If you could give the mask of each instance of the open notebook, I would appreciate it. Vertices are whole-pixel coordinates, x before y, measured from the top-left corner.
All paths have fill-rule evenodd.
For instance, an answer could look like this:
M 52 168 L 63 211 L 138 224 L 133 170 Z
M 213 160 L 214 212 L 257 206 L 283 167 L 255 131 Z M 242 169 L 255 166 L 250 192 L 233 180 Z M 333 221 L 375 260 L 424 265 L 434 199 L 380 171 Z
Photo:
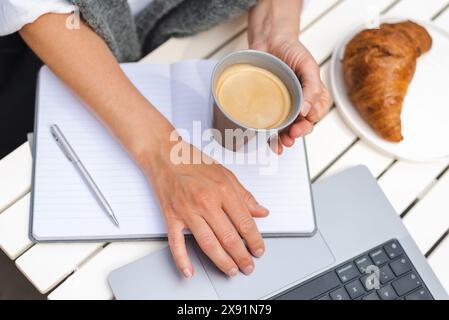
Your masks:
M 91 113 L 61 82 L 48 68 L 44 67 L 39 73 L 35 135 L 35 151 L 30 236 L 37 241 L 104 240 L 159 238 L 166 236 L 166 228 L 151 187 L 137 166 L 120 145 Z M 278 166 L 275 174 L 262 173 L 267 164 L 262 161 L 251 164 L 226 164 L 237 176 L 243 185 L 252 192 L 261 204 L 270 209 L 269 218 L 257 219 L 258 228 L 265 236 L 310 235 L 315 231 L 315 222 L 304 143 L 300 139 L 293 148 L 286 150 L 281 157 L 274 156 Z M 122 68 L 141 92 L 180 130 L 182 136 L 187 139 L 193 128 L 192 121 L 200 121 L 203 129 L 210 127 L 209 97 L 210 79 L 215 61 L 188 61 L 170 65 L 148 64 L 123 64 Z M 51 124 L 58 124 L 112 207 L 120 224 L 119 228 L 114 226 L 98 204 L 74 168 L 61 151 L 50 134 Z M 221 148 L 225 158 L 236 154 Z M 202 144 L 201 140 L 191 142 L 196 145 Z

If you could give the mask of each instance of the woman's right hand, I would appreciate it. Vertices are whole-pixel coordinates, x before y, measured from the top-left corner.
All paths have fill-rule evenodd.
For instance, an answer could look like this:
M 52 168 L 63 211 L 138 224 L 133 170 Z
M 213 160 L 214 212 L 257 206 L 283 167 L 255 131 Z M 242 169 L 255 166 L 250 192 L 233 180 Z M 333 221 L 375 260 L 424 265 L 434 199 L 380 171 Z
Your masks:
M 268 210 L 258 204 L 254 197 L 244 188 L 230 171 L 221 165 L 213 161 L 199 150 L 186 142 L 179 141 L 184 144 L 184 150 L 190 150 L 190 159 L 202 159 L 201 163 L 175 164 L 167 158 L 168 150 L 164 151 L 161 156 L 152 157 L 151 164 L 143 167 L 160 202 L 167 228 L 169 245 L 176 264 L 182 274 L 189 279 L 193 274 L 193 267 L 186 249 L 183 230 L 189 229 L 195 238 L 199 246 L 221 271 L 230 276 L 236 275 L 240 269 L 246 276 L 254 270 L 254 263 L 250 253 L 257 257 L 261 257 L 265 250 L 264 243 L 253 217 L 264 217 L 268 215 Z

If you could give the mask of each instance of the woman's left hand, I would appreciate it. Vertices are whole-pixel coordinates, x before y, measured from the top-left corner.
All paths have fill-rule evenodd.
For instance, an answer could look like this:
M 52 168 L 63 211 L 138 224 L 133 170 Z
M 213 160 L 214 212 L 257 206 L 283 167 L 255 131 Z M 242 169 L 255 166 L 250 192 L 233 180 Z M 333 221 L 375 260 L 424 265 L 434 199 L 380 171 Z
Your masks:
M 265 51 L 276 56 L 285 62 L 297 75 L 301 82 L 304 97 L 304 101 L 301 107 L 301 114 L 289 128 L 280 135 L 278 146 L 278 154 L 282 153 L 283 147 L 291 147 L 294 143 L 295 139 L 308 134 L 313 130 L 313 125 L 326 115 L 331 105 L 331 99 L 328 91 L 320 77 L 320 70 L 318 64 L 304 45 L 295 38 L 280 38 L 270 41 L 258 42 L 251 44 L 251 49 Z
M 313 125 L 321 119 L 329 111 L 331 104 L 331 97 L 320 77 L 320 68 L 311 54 L 299 40 L 300 17 L 303 6 L 303 0 L 283 0 L 281 6 L 277 0 L 258 0 L 248 13 L 248 40 L 250 48 L 267 52 L 273 54 L 288 64 L 300 79 L 303 91 L 304 101 L 301 107 L 301 114 L 291 126 L 280 135 L 278 146 L 278 154 L 282 153 L 283 147 L 291 147 L 294 143 L 295 139 L 308 134 L 312 131 Z

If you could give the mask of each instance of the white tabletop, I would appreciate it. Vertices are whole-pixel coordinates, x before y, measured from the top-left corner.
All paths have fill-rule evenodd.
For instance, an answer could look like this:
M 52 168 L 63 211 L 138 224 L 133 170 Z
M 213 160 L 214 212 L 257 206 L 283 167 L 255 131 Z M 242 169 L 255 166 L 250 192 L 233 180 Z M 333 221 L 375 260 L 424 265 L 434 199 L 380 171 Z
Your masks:
M 43 244 L 33 244 L 28 237 L 29 194 L 31 182 L 31 170 L 32 160 L 29 145 L 26 143 L 0 161 L 0 247 L 41 293 L 48 294 L 48 299 L 112 299 L 112 294 L 106 280 L 108 273 L 115 268 L 132 261 L 166 245 L 164 241 L 154 242 Z M 417 163 L 394 159 L 368 146 L 344 123 L 337 110 L 334 106 L 328 115 L 317 124 L 312 134 L 306 138 L 308 150 L 311 178 L 315 181 L 350 166 L 361 164 L 366 165 L 377 179 L 381 187 L 401 217 L 423 254 L 427 255 L 431 266 L 449 292 L 449 162 Z M 322 76 L 327 80 L 329 59 L 335 44 L 342 34 L 352 26 L 378 14 L 407 16 L 425 20 L 432 20 L 441 27 L 449 30 L 449 0 L 320 0 L 311 2 L 303 16 L 301 40 L 311 51 L 321 66 Z M 171 39 L 143 59 L 143 63 L 163 63 L 196 58 L 218 58 L 232 51 L 246 47 L 246 17 L 242 16 L 196 36 L 182 39 Z

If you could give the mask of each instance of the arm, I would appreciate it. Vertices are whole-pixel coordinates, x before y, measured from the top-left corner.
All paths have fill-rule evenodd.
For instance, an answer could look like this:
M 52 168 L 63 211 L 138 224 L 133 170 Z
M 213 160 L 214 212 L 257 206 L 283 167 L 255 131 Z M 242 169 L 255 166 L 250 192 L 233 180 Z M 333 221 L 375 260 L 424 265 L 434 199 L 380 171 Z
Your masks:
M 310 53 L 299 41 L 300 16 L 303 4 L 303 0 L 283 0 L 281 6 L 277 0 L 259 0 L 255 6 L 250 10 L 248 26 L 248 40 L 250 48 L 269 52 L 277 56 L 289 65 L 295 72 L 301 81 L 305 100 L 302 106 L 301 115 L 289 129 L 280 136 L 279 153 L 282 153 L 282 146 L 290 147 L 294 144 L 294 139 L 312 132 L 313 124 L 320 120 L 329 110 L 331 103 L 331 98 L 320 77 L 320 68 Z
M 250 273 L 254 267 L 253 261 L 242 240 L 246 240 L 251 252 L 258 257 L 264 252 L 264 244 L 252 216 L 264 216 L 268 214 L 240 184 L 233 174 L 220 165 L 215 163 L 208 165 L 210 159 L 200 164 L 174 164 L 170 160 L 170 151 L 174 144 L 168 139 L 174 128 L 157 110 L 153 105 L 142 96 L 125 75 L 104 41 L 83 22 L 79 30 L 69 30 L 65 28 L 66 15 L 48 14 L 41 17 L 35 22 L 24 27 L 20 32 L 21 36 L 34 51 L 55 73 L 64 82 L 82 99 L 118 139 L 134 158 L 152 184 L 159 201 L 167 227 L 170 247 L 179 270 L 187 277 L 193 276 L 193 268 L 185 248 L 183 229 L 189 228 L 202 249 L 221 270 L 229 275 L 235 275 L 239 269 L 246 273 Z M 190 145 L 185 146 L 193 153 L 202 153 Z
M 33 51 L 53 70 L 64 83 L 73 90 L 110 129 L 125 147 L 138 162 L 147 161 L 146 149 L 152 149 L 164 140 L 168 140 L 168 136 L 173 128 L 169 123 L 136 89 L 122 71 L 113 55 L 103 40 L 82 22 L 79 30 L 70 30 L 65 27 L 66 15 L 48 14 L 43 16 L 33 23 L 23 27 L 20 34 Z M 152 140 L 138 138 L 143 136 L 153 136 Z M 148 127 L 148 123 L 155 124 Z M 132 126 L 125 125 L 132 123 Z

